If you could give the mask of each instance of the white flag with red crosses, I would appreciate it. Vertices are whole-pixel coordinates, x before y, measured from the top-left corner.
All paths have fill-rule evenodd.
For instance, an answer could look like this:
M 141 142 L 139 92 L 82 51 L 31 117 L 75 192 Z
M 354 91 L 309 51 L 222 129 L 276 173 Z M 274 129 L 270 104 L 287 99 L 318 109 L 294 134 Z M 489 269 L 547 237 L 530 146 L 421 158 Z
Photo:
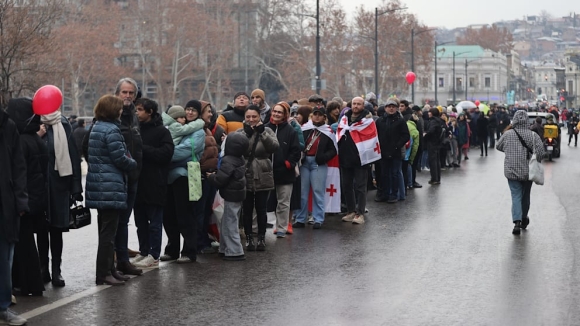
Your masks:
M 337 155 L 334 158 L 327 162 L 327 174 L 325 192 L 325 213 L 341 213 L 341 194 L 340 181 L 339 160 Z
M 380 145 L 378 139 L 378 135 L 375 123 L 373 119 L 369 117 L 366 117 L 359 121 L 351 125 L 348 124 L 348 118 L 345 114 L 339 122 L 336 136 L 337 142 L 348 131 L 350 131 L 350 136 L 354 142 L 358 150 L 361 162 L 361 166 L 374 162 L 381 159 Z

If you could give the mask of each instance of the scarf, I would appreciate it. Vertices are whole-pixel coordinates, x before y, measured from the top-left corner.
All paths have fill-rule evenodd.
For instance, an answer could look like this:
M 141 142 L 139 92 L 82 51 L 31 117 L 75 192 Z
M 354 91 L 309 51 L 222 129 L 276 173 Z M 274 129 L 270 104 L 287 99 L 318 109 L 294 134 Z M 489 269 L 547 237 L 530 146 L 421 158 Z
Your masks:
M 73 174 L 68 144 L 67 136 L 61 121 L 61 112 L 57 110 L 53 113 L 45 115 L 41 115 L 41 121 L 45 124 L 52 126 L 53 134 L 53 141 L 55 157 L 55 171 L 59 172 L 60 177 L 69 176 Z
M 338 151 L 338 148 L 336 140 L 336 136 L 328 124 L 324 124 L 320 126 L 315 126 L 312 121 L 313 120 L 309 120 L 307 123 L 302 126 L 302 131 L 306 131 L 308 130 L 315 129 L 317 130 L 331 139 L 336 150 Z

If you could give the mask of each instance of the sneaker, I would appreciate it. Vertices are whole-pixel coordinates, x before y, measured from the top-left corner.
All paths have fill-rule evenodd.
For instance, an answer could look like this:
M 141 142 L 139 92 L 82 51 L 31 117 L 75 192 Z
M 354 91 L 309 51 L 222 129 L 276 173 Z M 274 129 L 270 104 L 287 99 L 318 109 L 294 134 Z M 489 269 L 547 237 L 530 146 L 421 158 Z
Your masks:
M 296 222 L 292 224 L 292 227 L 295 228 L 305 228 L 305 224 L 301 222 Z
M 320 229 L 322 228 L 322 224 L 320 223 L 315 223 L 313 227 L 313 229 Z
M 214 246 L 208 246 L 210 247 L 206 247 L 199 251 L 199 253 L 204 254 L 214 254 L 218 252 L 218 248 L 212 247 Z
M 285 238 L 286 236 L 285 232 L 277 232 L 276 235 L 277 238 Z
M 361 214 L 357 214 L 354 219 L 353 218 L 352 224 L 364 224 L 365 222 L 364 217 L 365 216 Z
M 263 236 L 258 236 L 258 240 L 256 248 L 256 251 L 264 251 L 266 250 L 265 237 Z
M 179 259 L 177 258 L 176 258 L 167 254 L 163 254 L 165 255 L 160 256 L 160 261 L 171 261 Z
M 422 185 L 416 182 L 414 182 L 412 186 L 414 187 L 412 188 L 422 188 Z
M 350 213 L 344 216 L 342 219 L 343 222 L 352 222 L 354 219 L 356 214 L 357 213 L 353 212 L 351 213 Z
M 130 259 L 130 262 L 135 265 L 136 264 L 146 258 L 148 256 L 143 256 L 139 254 L 137 254 L 134 258 Z
M 18 314 L 13 311 L 9 309 L 5 311 L 0 312 L 0 325 L 23 325 L 27 323 L 27 320 L 19 316 L 18 315 Z
M 396 203 L 399 201 L 395 198 L 390 198 L 392 199 L 388 199 L 387 202 L 387 203 L 391 204 Z
M 191 263 L 195 262 L 195 259 L 191 259 L 190 257 L 182 255 L 181 257 L 177 259 L 176 263 L 181 264 Z
M 246 260 L 246 258 L 244 254 L 236 256 L 225 256 L 222 259 L 225 261 L 241 261 Z
M 151 269 L 154 268 L 159 268 L 159 260 L 154 259 L 153 256 L 149 255 L 146 257 L 145 257 L 135 264 L 136 267 L 143 268 Z
M 288 235 L 292 235 L 293 233 L 293 224 L 291 223 L 289 223 L 287 228 L 286 233 Z
M 307 223 L 311 225 L 315 224 L 314 223 L 314 220 L 312 215 L 311 215 L 309 216 L 308 217 L 308 221 Z

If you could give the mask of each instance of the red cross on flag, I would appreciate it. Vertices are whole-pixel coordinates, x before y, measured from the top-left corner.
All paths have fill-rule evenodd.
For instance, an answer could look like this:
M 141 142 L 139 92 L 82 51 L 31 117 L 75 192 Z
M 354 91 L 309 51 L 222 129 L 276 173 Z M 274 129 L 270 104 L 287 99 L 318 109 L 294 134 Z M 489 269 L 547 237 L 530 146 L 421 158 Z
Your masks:
M 348 118 L 345 114 L 340 121 L 337 130 L 336 139 L 339 140 L 343 137 L 348 130 L 350 135 L 356 146 L 360 155 L 361 165 L 365 165 L 381 159 L 380 150 L 376 125 L 372 117 L 366 117 L 359 121 L 351 125 L 348 125 Z
M 339 160 L 337 155 L 334 158 L 327 162 L 327 174 L 325 192 L 325 212 L 330 213 L 341 213 L 341 194 L 340 183 Z

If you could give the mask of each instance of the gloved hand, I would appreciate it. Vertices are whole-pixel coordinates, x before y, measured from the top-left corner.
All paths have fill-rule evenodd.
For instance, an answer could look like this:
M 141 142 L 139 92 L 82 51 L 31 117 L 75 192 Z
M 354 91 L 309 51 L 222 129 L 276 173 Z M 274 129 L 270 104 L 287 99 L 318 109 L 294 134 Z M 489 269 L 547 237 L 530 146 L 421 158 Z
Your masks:
M 260 133 L 259 134 L 263 133 L 265 129 L 265 125 L 263 124 L 259 124 L 261 125 L 258 125 L 254 128 L 256 132 Z
M 82 202 L 84 198 L 83 197 L 81 193 L 71 194 L 71 199 L 76 202 Z
M 244 129 L 244 130 L 248 137 L 249 138 L 253 135 L 254 131 L 254 129 L 250 126 L 246 124 L 243 125 Z
M 290 170 L 292 168 L 291 163 L 287 160 L 285 160 L 285 164 L 286 168 Z

